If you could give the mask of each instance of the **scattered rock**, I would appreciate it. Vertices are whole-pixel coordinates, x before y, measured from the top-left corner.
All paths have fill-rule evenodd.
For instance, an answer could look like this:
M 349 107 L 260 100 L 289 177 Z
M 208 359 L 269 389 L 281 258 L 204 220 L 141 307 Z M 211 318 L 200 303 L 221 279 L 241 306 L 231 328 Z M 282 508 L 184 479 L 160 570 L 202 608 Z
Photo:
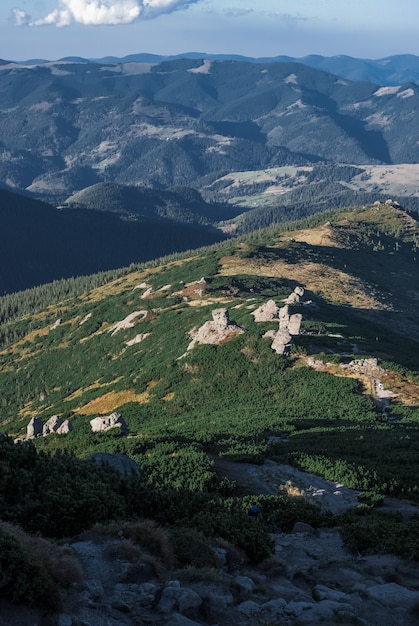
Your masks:
M 50 330 L 53 330 L 60 326 L 62 323 L 62 319 L 60 318 L 58 318 L 55 322 L 50 328 Z
M 117 454 L 97 452 L 91 454 L 86 457 L 86 460 L 92 461 L 99 464 L 106 464 L 118 470 L 123 475 L 129 475 L 133 474 L 140 475 L 141 471 L 139 465 L 132 459 L 126 455 L 122 454 Z
M 278 321 L 280 309 L 273 300 L 269 300 L 256 309 L 251 313 L 254 317 L 255 322 Z
M 205 344 L 220 344 L 236 336 L 245 332 L 244 329 L 230 322 L 228 312 L 226 308 L 220 308 L 212 311 L 213 320 L 207 322 L 197 330 L 193 329 L 190 333 L 192 340 L 188 347 L 188 350 L 192 349 L 196 343 Z
M 144 319 L 148 316 L 149 312 L 145 310 L 137 311 L 130 314 L 123 320 L 117 323 L 109 329 L 112 336 L 121 330 L 131 328 L 135 325 L 134 320 L 140 316 Z
M 104 432 L 111 429 L 115 428 L 119 428 L 123 431 L 127 433 L 128 429 L 127 425 L 122 417 L 119 413 L 114 412 L 109 415 L 105 416 L 98 416 L 90 421 L 91 428 L 92 432 Z
M 32 439 L 42 435 L 43 431 L 43 422 L 40 418 L 34 417 L 30 420 L 30 421 L 27 427 L 27 439 Z
M 126 345 L 129 346 L 135 345 L 142 342 L 144 339 L 150 335 L 150 333 L 142 333 L 144 334 L 139 334 L 137 335 L 132 339 L 126 342 Z

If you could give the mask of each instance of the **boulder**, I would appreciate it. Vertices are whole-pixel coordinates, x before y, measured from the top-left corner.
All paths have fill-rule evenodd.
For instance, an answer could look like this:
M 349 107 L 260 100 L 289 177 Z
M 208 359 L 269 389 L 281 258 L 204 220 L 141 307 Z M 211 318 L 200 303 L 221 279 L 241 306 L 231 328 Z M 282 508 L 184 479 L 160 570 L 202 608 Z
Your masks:
M 289 333 L 287 329 L 280 329 L 276 335 L 271 345 L 272 350 L 278 354 L 282 355 L 285 354 L 291 345 L 292 337 L 290 333 Z
M 43 426 L 44 426 L 43 422 L 40 418 L 34 417 L 30 420 L 30 421 L 27 427 L 27 439 L 32 439 L 42 435 L 43 431 Z
M 228 310 L 224 308 L 212 310 L 212 316 L 213 320 L 207 322 L 197 330 L 193 329 L 190 333 L 193 340 L 188 346 L 188 350 L 192 349 L 196 343 L 205 344 L 219 344 L 232 338 L 237 335 L 245 332 L 244 329 L 230 322 L 229 317 Z
M 368 596 L 388 607 L 411 606 L 419 602 L 419 591 L 412 591 L 396 583 L 387 583 L 372 586 L 368 590 Z
M 57 415 L 55 415 L 50 418 L 47 421 L 43 426 L 42 434 L 45 436 L 52 433 L 56 433 L 58 429 L 59 429 L 63 422 L 63 418 L 62 418 Z
M 141 311 L 136 311 L 130 314 L 125 318 L 121 321 L 117 323 L 109 329 L 112 336 L 121 330 L 131 328 L 135 325 L 135 321 L 137 317 L 142 316 L 142 320 L 146 318 L 149 312 L 145 310 L 139 310 Z
M 92 432 L 104 432 L 111 429 L 115 428 L 119 428 L 123 431 L 128 431 L 127 425 L 122 417 L 119 413 L 114 412 L 107 416 L 98 416 L 90 421 L 91 428 Z
M 301 286 L 296 286 L 294 290 L 284 301 L 287 304 L 292 304 L 300 302 L 303 299 L 305 291 L 303 287 Z
M 163 590 L 158 606 L 159 610 L 163 613 L 170 613 L 176 609 L 182 613 L 184 613 L 198 608 L 202 605 L 202 600 L 196 592 L 188 588 L 183 588 L 172 583 L 178 583 L 178 581 L 171 581 Z
M 74 429 L 71 422 L 68 419 L 63 421 L 61 425 L 57 428 L 56 433 L 57 434 L 67 434 Z
M 139 465 L 132 459 L 126 455 L 122 454 L 117 454 L 96 452 L 91 454 L 86 457 L 86 460 L 94 462 L 98 464 L 107 464 L 114 468 L 123 475 L 129 475 L 133 474 L 138 475 L 141 473 Z
M 256 309 L 251 313 L 254 317 L 255 322 L 262 322 L 275 320 L 279 320 L 279 313 L 280 309 L 273 300 L 269 300 Z

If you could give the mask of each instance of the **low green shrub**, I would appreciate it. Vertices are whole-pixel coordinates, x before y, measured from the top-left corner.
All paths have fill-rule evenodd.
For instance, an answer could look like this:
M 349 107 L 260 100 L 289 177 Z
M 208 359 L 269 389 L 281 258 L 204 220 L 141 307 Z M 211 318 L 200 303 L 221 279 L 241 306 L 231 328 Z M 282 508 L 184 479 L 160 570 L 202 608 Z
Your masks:
M 33 554 L 12 535 L 0 527 L 0 596 L 14 604 L 26 604 L 30 606 L 40 606 L 52 608 L 58 608 L 60 601 L 59 590 L 51 575 L 40 565 L 34 561 Z

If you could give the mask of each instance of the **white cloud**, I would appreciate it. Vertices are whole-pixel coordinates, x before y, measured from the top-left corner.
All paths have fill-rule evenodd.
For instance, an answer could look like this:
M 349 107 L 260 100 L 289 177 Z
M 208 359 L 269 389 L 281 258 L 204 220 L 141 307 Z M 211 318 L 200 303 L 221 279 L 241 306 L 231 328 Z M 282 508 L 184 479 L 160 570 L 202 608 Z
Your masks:
M 12 21 L 14 25 L 19 26 L 23 26 L 29 24 L 31 21 L 31 16 L 28 14 L 23 10 L 18 8 L 14 8 L 13 10 L 12 8 Z
M 165 13 L 170 13 L 177 10 L 183 9 L 201 0 L 58 0 L 58 7 L 42 18 L 32 20 L 26 12 L 20 9 L 13 9 L 15 25 L 21 25 L 40 26 L 45 25 L 68 26 L 73 23 L 88 25 L 111 25 L 128 24 L 140 19 L 150 19 Z
M 224 11 L 225 15 L 229 16 L 230 17 L 241 17 L 249 14 L 254 12 L 254 9 L 250 8 L 229 8 Z

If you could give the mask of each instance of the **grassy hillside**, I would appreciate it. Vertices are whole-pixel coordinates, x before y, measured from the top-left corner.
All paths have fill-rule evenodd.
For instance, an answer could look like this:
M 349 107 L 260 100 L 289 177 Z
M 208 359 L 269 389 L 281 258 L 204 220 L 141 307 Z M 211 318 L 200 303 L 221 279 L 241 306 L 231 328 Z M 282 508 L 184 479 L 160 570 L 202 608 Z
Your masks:
M 125 452 L 138 461 L 151 485 L 202 490 L 214 488 L 215 474 L 208 455 L 216 454 L 260 462 L 271 455 L 359 488 L 417 499 L 418 399 L 417 353 L 419 345 L 419 321 L 414 311 L 419 287 L 416 266 L 418 221 L 395 207 L 380 205 L 315 216 L 309 221 L 274 228 L 150 266 L 138 266 L 98 286 L 82 290 L 61 300 L 48 295 L 28 307 L 28 294 L 0 299 L 3 315 L 0 382 L 1 408 L 0 429 L 15 437 L 24 437 L 29 420 L 36 416 L 45 421 L 55 414 L 71 420 L 74 428 L 69 434 L 35 439 L 37 448 L 53 451 L 68 450 L 82 457 L 93 451 Z M 297 285 L 305 287 L 305 301 L 290 306 L 290 311 L 302 313 L 302 333 L 295 337 L 289 359 L 274 353 L 265 332 L 279 327 L 277 322 L 256 322 L 250 313 L 271 298 L 280 306 Z M 246 331 L 217 345 L 196 345 L 189 351 L 190 331 L 212 319 L 212 310 L 227 307 L 231 320 Z M 382 369 L 378 375 L 384 387 L 398 394 L 384 413 L 367 373 L 341 367 L 351 361 L 375 357 Z M 130 430 L 126 437 L 115 431 L 101 435 L 90 431 L 91 418 L 120 411 Z M 272 443 L 271 437 L 290 434 L 288 443 Z M 115 325 L 133 315 L 132 324 L 120 329 Z

